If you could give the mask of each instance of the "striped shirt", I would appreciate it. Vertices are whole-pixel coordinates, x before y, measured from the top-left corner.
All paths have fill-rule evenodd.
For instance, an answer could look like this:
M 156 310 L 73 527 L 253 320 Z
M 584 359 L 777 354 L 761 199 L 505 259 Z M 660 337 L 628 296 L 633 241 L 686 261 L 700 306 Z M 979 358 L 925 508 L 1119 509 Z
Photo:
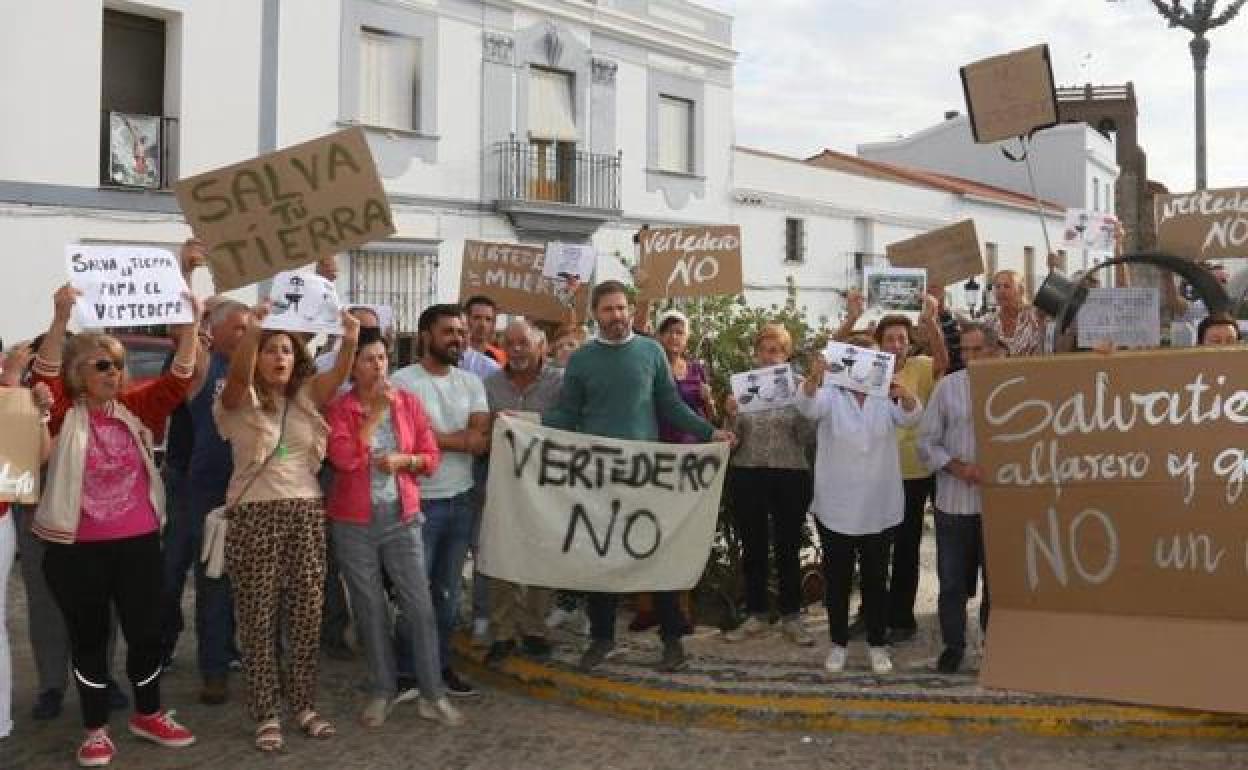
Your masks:
M 1019 312 L 1013 336 L 1006 336 L 999 309 L 983 318 L 983 323 L 995 329 L 998 337 L 1008 350 L 1009 356 L 1014 357 L 1040 355 L 1044 354 L 1046 331 L 1045 324 L 1039 311 L 1034 306 L 1026 306 Z
M 943 469 L 953 458 L 968 463 L 975 463 L 977 457 L 970 397 L 968 371 L 964 369 L 940 379 L 937 384 L 920 423 L 917 447 L 920 460 L 936 474 L 936 508 L 945 514 L 976 514 L 982 512 L 982 501 L 979 486 L 967 484 Z

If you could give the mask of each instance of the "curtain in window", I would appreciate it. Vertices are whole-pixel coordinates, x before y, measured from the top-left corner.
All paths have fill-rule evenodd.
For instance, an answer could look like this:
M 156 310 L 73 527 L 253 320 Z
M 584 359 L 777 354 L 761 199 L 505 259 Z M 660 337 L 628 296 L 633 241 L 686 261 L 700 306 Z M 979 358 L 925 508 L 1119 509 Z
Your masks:
M 529 75 L 529 138 L 562 141 L 576 141 L 578 137 L 573 106 L 573 77 L 569 74 L 530 66 Z
M 658 108 L 658 165 L 661 170 L 684 173 L 693 173 L 692 158 L 692 141 L 693 103 L 687 100 L 666 96 L 660 96 Z
M 410 130 L 418 129 L 420 41 L 384 31 L 362 28 L 360 38 L 359 77 L 359 121 L 369 125 Z

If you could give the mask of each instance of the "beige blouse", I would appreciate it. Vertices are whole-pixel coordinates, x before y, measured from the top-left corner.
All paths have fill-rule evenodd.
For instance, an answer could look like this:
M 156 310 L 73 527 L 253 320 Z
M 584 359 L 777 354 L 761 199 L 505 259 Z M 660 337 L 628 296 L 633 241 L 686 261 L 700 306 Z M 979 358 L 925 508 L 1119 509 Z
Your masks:
M 231 444 L 234 468 L 227 494 L 227 504 L 234 505 L 292 499 L 321 498 L 322 494 L 317 478 L 326 451 L 328 425 L 310 397 L 309 384 L 304 384 L 290 402 L 283 433 L 282 424 L 283 401 L 278 401 L 275 413 L 262 410 L 253 386 L 249 391 L 247 400 L 234 410 L 226 410 L 218 398 L 213 407 L 214 419 L 223 438 Z M 265 467 L 264 462 L 276 448 L 276 453 Z
M 809 470 L 808 451 L 814 446 L 815 424 L 799 414 L 795 405 L 784 408 L 750 413 L 740 413 L 736 419 L 727 421 L 726 428 L 736 433 L 739 443 L 730 460 L 730 465 L 737 467 Z

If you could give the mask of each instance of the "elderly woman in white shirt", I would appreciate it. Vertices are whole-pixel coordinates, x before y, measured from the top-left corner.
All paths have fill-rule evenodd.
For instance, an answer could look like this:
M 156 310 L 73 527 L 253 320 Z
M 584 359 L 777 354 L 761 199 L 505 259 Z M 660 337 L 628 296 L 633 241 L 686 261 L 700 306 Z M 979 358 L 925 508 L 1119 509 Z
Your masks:
M 873 397 L 837 386 L 822 388 L 827 363 L 820 354 L 812 357 L 810 374 L 799 390 L 797 408 L 802 415 L 817 422 L 814 492 L 811 508 L 815 514 L 822 547 L 825 594 L 831 646 L 824 668 L 834 674 L 843 670 L 847 659 L 849 599 L 856 555 L 860 560 L 863 613 L 866 619 L 871 670 L 880 675 L 893 670 L 887 644 L 887 602 L 888 530 L 903 519 L 904 495 L 895 428 L 914 426 L 921 418 L 922 406 L 918 398 L 894 378 L 887 398 Z M 863 347 L 874 347 L 870 338 L 854 338 L 848 342 Z

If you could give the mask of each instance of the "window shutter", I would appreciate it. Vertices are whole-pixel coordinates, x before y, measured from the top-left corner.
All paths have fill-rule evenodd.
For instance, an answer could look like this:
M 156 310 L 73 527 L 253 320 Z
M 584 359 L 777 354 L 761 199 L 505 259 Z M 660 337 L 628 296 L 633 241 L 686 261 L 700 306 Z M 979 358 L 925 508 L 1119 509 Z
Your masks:
M 370 125 L 408 130 L 418 129 L 420 79 L 419 75 L 420 41 L 395 34 L 369 28 L 362 28 L 360 38 L 359 121 Z
M 682 173 L 693 173 L 691 158 L 692 152 L 692 129 L 693 105 L 690 101 L 667 96 L 659 96 L 658 133 L 659 137 L 658 164 L 660 170 Z
M 530 66 L 529 75 L 529 138 L 574 142 L 578 139 L 573 104 L 573 79 L 570 74 Z

